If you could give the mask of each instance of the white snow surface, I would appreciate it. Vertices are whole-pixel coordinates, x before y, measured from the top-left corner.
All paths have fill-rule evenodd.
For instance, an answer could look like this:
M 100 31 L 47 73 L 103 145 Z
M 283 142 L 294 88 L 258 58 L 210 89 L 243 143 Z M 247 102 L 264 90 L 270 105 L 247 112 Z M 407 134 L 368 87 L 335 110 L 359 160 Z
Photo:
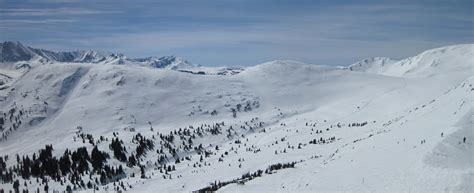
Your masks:
M 389 76 L 406 77 L 421 77 L 441 75 L 450 71 L 454 70 L 458 71 L 463 69 L 469 71 L 473 67 L 465 64 L 473 61 L 472 52 L 474 52 L 474 48 L 472 44 L 465 44 L 463 45 L 447 46 L 426 51 L 413 57 L 397 61 L 382 57 L 369 58 L 348 66 L 349 70 L 359 71 L 380 74 Z
M 5 61 L 0 64 L 0 93 L 0 110 L 6 112 L 15 106 L 28 112 L 18 130 L 8 134 L 8 140 L 0 141 L 0 156 L 31 155 L 47 144 L 54 144 L 54 154 L 61 155 L 65 150 L 85 146 L 90 150 L 92 145 L 74 139 L 79 125 L 84 133 L 112 138 L 114 132 L 118 132 L 128 146 L 133 146 L 129 140 L 138 133 L 150 138 L 158 132 L 165 133 L 184 127 L 225 122 L 226 127 L 233 126 L 238 134 L 229 138 L 224 135 L 207 135 L 194 141 L 215 153 L 203 160 L 211 165 L 192 167 L 201 157 L 195 152 L 187 152 L 192 160 L 179 163 L 167 179 L 150 163 L 156 161 L 156 150 L 149 151 L 141 161 L 146 167 L 147 179 L 141 179 L 139 167 L 125 167 L 128 174 L 135 173 L 137 177 L 128 177 L 121 180 L 132 187 L 128 192 L 191 192 L 203 188 L 216 181 L 224 182 L 241 177 L 244 173 L 265 170 L 271 164 L 297 162 L 294 168 L 282 169 L 242 183 L 233 183 L 222 187 L 217 192 L 416 192 L 420 193 L 449 192 L 473 192 L 474 164 L 473 104 L 474 82 L 474 44 L 468 44 L 437 48 L 400 61 L 383 58 L 366 59 L 343 69 L 331 66 L 306 64 L 293 61 L 274 61 L 246 68 L 198 67 L 181 58 L 155 58 L 133 59 L 136 64 L 114 65 L 128 60 L 124 55 L 104 55 L 97 52 L 83 52 L 72 62 L 44 61 L 44 57 L 36 56 L 27 61 Z M 248 102 L 258 102 L 250 111 L 237 113 L 236 119 L 232 116 L 231 107 Z M 325 144 L 309 144 L 310 140 L 335 136 L 336 140 Z M 254 117 L 263 122 L 263 127 L 251 130 L 247 125 Z M 50 190 L 65 191 L 65 186 L 51 181 Z M 159 66 L 161 60 L 173 60 L 166 68 L 149 68 L 154 65 Z M 100 186 L 99 192 L 113 192 L 113 185 Z M 33 179 L 28 188 L 33 191 L 42 186 Z M 13 185 L 0 182 L 0 187 L 10 191 Z M 366 126 L 356 127 L 347 124 L 368 122 Z M 107 143 L 97 145 L 110 153 Z M 93 189 L 78 189 L 79 192 L 93 192 Z M 122 164 L 116 160 L 110 159 L 109 163 Z M 157 139 L 155 149 L 161 145 Z M 21 189 L 25 180 L 20 179 Z M 218 114 L 210 115 L 215 110 Z M 242 143 L 236 144 L 238 138 Z
M 393 63 L 398 62 L 395 60 L 393 60 L 389 58 L 383 57 L 374 57 L 370 58 L 367 58 L 348 66 L 347 69 L 351 70 L 352 71 L 357 71 L 366 72 L 370 73 L 383 74 L 385 70 L 385 68 Z

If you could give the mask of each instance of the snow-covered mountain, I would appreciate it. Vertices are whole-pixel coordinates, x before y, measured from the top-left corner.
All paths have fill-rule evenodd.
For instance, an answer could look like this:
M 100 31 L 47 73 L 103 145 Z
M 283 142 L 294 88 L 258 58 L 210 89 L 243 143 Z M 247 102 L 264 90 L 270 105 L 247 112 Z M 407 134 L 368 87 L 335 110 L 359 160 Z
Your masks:
M 19 42 L 11 42 L 7 41 L 7 42 L 0 43 L 0 62 L 11 62 L 28 61 L 32 60 L 36 58 L 41 58 L 44 62 L 48 61 L 53 62 L 68 62 L 91 63 L 96 63 L 104 60 L 109 54 L 105 53 L 101 53 L 96 51 L 83 51 L 61 52 L 55 52 L 47 50 L 33 48 L 26 46 Z
M 0 62 L 10 62 L 23 61 L 27 61 L 33 59 L 36 55 L 31 49 L 22 45 L 21 43 L 17 42 L 2 42 L 4 43 L 0 43 Z
M 11 42 L 7 41 L 7 42 L 0 43 L 0 62 L 6 63 L 25 62 L 35 60 L 33 63 L 89 63 L 112 64 L 125 64 L 149 66 L 148 67 L 170 69 L 175 70 L 190 69 L 198 67 L 198 66 L 191 63 L 180 57 L 172 56 L 137 58 L 129 58 L 121 54 L 117 54 L 92 50 L 88 50 L 64 52 L 65 51 L 57 52 L 42 49 L 32 48 L 28 46 L 25 46 L 19 42 Z
M 473 69 L 469 64 L 473 60 L 472 55 L 474 47 L 470 44 L 463 45 L 449 46 L 426 51 L 416 56 L 407 58 L 403 60 L 397 61 L 382 57 L 377 57 L 365 59 L 347 67 L 347 69 L 354 71 L 359 71 L 385 75 L 392 76 L 398 76 L 415 77 L 422 76 L 441 75 L 447 71 L 458 70 L 461 68 L 468 71 Z
M 183 58 L 182 57 L 170 56 L 164 56 L 162 57 L 151 57 L 134 59 L 139 62 L 140 62 L 146 66 L 148 66 L 156 68 L 171 69 L 175 70 L 180 69 L 188 69 L 195 68 L 196 66 L 190 63 Z
M 280 60 L 243 68 L 211 67 L 195 67 L 181 58 L 171 57 L 134 59 L 133 65 L 113 65 L 131 60 L 122 55 L 107 55 L 105 60 L 86 60 L 92 62 L 75 62 L 64 55 L 41 54 L 26 46 L 14 46 L 3 43 L 2 48 L 2 61 L 0 68 L 0 106 L 3 115 L 0 121 L 0 188 L 7 191 L 16 189 L 60 191 L 89 192 L 127 191 L 132 192 L 189 192 L 194 191 L 249 192 L 473 192 L 472 180 L 474 176 L 473 139 L 474 45 L 457 45 L 430 50 L 413 57 L 398 61 L 382 58 L 368 59 L 346 68 Z M 9 68 L 12 61 L 15 65 L 30 64 L 28 68 Z M 81 54 L 100 59 L 100 53 Z M 84 57 L 79 57 L 77 61 L 86 61 Z M 41 63 L 40 60 L 55 61 Z
M 393 63 L 397 62 L 398 61 L 385 57 L 373 57 L 371 58 L 367 58 L 348 66 L 347 69 L 351 70 L 352 71 L 357 71 L 373 73 L 382 73 L 383 69 L 385 69 L 385 68 Z

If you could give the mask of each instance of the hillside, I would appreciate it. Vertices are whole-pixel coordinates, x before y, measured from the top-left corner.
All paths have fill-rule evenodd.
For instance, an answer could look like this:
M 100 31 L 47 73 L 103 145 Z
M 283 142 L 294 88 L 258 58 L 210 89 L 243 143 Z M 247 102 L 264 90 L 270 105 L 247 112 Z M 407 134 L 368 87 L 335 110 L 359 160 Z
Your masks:
M 459 45 L 443 47 L 425 51 L 419 55 L 398 61 L 392 60 L 388 58 L 378 57 L 366 59 L 353 64 L 346 68 L 352 71 L 359 71 L 384 75 L 402 77 L 409 77 L 436 76 L 452 71 L 472 70 L 472 66 L 468 64 L 472 61 L 472 53 L 474 50 L 474 46 L 471 44 L 465 44 L 463 45 Z
M 398 62 L 395 60 L 393 60 L 389 58 L 381 57 L 374 57 L 372 58 L 367 58 L 348 66 L 347 69 L 351 70 L 352 71 L 358 71 L 372 73 L 379 74 L 383 74 L 386 68 L 392 64 Z
M 400 61 L 378 58 L 362 61 L 343 69 L 331 66 L 315 65 L 292 61 L 273 61 L 243 68 L 199 67 L 179 57 L 152 57 L 133 60 L 119 54 L 107 55 L 103 61 L 99 52 L 87 52 L 71 57 L 63 52 L 48 52 L 17 44 L 3 43 L 0 58 L 0 108 L 3 112 L 0 146 L 0 189 L 13 190 L 16 179 L 20 190 L 51 190 L 85 192 L 103 192 L 123 190 L 134 192 L 188 192 L 201 190 L 231 192 L 472 192 L 473 166 L 473 121 L 474 45 L 458 45 L 434 49 Z

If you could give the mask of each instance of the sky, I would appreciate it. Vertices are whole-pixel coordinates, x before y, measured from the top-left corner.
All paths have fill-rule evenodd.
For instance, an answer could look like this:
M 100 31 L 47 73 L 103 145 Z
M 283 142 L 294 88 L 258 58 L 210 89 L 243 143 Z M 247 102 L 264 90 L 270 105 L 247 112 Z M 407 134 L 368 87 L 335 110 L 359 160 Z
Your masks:
M 19 41 L 29 46 L 57 51 L 87 50 L 91 49 L 125 54 L 130 57 L 139 57 L 173 55 L 182 56 L 190 62 L 207 66 L 236 65 L 243 66 L 256 64 L 279 59 L 300 61 L 313 64 L 336 65 L 349 65 L 367 57 L 385 56 L 395 59 L 402 59 L 432 48 L 456 44 L 474 43 L 474 0 L 434 0 L 362 1 L 272 0 L 144 0 L 84 1 L 72 0 L 0 0 L 0 41 Z

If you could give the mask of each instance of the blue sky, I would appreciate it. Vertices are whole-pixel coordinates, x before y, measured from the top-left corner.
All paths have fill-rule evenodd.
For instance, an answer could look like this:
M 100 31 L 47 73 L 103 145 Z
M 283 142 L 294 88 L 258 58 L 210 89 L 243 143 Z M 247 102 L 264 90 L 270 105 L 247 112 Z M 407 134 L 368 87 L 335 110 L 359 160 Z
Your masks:
M 64 50 L 92 49 L 122 53 L 131 57 L 174 55 L 181 56 L 194 63 L 205 65 L 251 65 L 278 59 L 296 60 L 314 64 L 347 65 L 366 57 L 383 56 L 399 59 L 414 55 L 426 49 L 455 44 L 474 43 L 474 0 L 454 1 L 450 0 L 442 1 L 435 0 L 425 1 L 359 1 L 273 0 L 189 0 L 121 1 L 33 0 L 0 0 L 0 41 L 19 41 L 31 46 L 59 51 Z

